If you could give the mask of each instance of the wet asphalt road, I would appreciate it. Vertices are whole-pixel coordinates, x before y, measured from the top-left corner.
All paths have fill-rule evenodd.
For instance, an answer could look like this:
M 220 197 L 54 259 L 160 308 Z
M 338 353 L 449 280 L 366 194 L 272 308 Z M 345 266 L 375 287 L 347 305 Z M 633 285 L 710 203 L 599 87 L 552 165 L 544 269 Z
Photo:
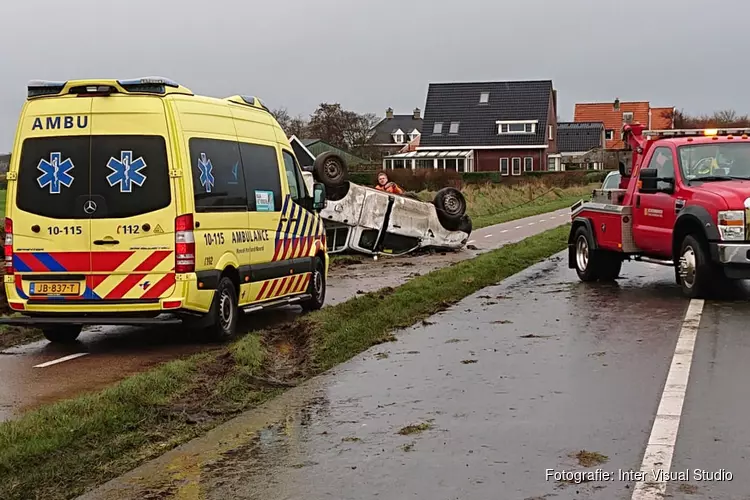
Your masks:
M 729 471 L 733 480 L 698 481 L 677 479 L 662 485 L 671 499 L 749 499 L 750 491 L 747 456 L 750 451 L 750 428 L 747 424 L 750 390 L 747 288 L 725 303 L 689 301 L 681 297 L 670 269 L 646 264 L 626 264 L 618 284 L 582 284 L 560 256 L 493 287 L 485 289 L 421 324 L 398 333 L 398 342 L 377 346 L 324 375 L 290 391 L 256 411 L 244 415 L 82 498 L 91 499 L 177 498 L 182 499 L 391 499 L 530 500 L 664 498 L 648 488 L 635 494 L 636 481 L 618 475 L 640 470 L 648 447 L 674 451 L 671 470 Z M 679 396 L 672 376 L 689 367 L 681 418 L 654 419 L 664 395 Z M 548 472 L 599 470 L 612 474 L 611 479 L 574 484 L 546 476 Z M 677 442 L 655 441 L 654 437 L 674 425 Z M 406 426 L 427 423 L 425 430 L 407 435 L 399 434 Z M 685 343 L 692 325 L 697 328 L 694 349 Z M 596 460 L 586 467 L 575 457 L 581 452 Z M 695 322 L 685 320 L 687 310 L 703 312 Z
M 97 327 L 83 333 L 76 344 L 68 346 L 52 345 L 45 340 L 0 351 L 0 420 L 10 419 L 19 412 L 85 392 L 101 389 L 126 377 L 167 361 L 212 348 L 179 327 L 165 328 Z M 379 261 L 332 269 L 329 278 L 327 294 L 327 305 L 333 305 L 349 299 L 359 292 L 368 292 L 404 283 L 413 277 L 521 239 L 568 222 L 569 209 L 558 211 L 477 230 L 470 236 L 471 248 L 459 252 L 398 258 L 381 257 Z M 278 310 L 253 314 L 245 317 L 242 326 L 247 329 L 259 328 L 296 317 L 300 310 L 297 306 Z M 40 368 L 36 366 L 57 362 Z

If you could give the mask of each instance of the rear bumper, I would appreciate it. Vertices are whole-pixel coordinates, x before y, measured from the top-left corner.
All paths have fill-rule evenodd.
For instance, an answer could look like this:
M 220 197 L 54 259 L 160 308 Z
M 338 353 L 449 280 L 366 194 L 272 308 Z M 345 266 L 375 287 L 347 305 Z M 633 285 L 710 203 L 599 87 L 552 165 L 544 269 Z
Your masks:
M 85 325 L 116 325 L 139 326 L 178 325 L 182 323 L 182 319 L 175 316 L 160 316 L 151 318 L 137 317 L 87 316 L 63 315 L 57 316 L 46 315 L 40 316 L 4 317 L 0 318 L 0 325 L 31 326 L 47 326 L 64 324 Z
M 714 242 L 710 244 L 710 252 L 712 261 L 722 267 L 725 275 L 730 278 L 737 279 L 750 279 L 750 243 L 742 243 Z

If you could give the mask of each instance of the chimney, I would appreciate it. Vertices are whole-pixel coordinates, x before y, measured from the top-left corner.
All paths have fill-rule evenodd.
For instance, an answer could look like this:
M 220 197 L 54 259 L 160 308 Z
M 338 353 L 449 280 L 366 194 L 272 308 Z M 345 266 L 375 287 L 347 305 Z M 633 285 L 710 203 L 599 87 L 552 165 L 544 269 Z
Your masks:
M 620 108 L 620 102 L 619 98 L 616 98 L 613 106 L 615 111 L 618 111 Z
M 386 118 L 388 119 L 392 119 L 393 117 L 393 109 L 389 107 L 386 111 Z
M 420 110 L 419 108 L 415 108 L 413 114 L 413 119 L 418 120 L 421 118 Z

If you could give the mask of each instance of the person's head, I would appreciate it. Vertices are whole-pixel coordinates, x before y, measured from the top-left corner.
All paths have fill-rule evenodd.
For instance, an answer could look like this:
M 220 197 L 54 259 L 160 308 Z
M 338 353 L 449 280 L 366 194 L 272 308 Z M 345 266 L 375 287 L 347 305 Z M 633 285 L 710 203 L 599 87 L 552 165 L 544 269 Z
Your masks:
M 378 183 L 379 185 L 384 186 L 388 183 L 388 177 L 386 173 L 384 172 L 380 172 L 377 177 Z

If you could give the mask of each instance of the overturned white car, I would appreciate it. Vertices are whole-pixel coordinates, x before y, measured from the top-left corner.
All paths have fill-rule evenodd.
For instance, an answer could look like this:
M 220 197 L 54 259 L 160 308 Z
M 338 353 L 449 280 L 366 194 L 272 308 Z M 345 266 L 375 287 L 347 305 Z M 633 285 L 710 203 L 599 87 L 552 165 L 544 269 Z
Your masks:
M 326 185 L 327 207 L 320 212 L 325 222 L 328 251 L 334 253 L 350 250 L 370 254 L 385 254 L 398 255 L 424 248 L 447 249 L 460 249 L 466 245 L 472 229 L 471 219 L 466 214 L 466 200 L 460 191 L 450 187 L 439 190 L 432 203 L 422 201 L 412 194 L 397 195 L 359 185 L 349 182 L 345 163 L 341 157 L 332 153 L 325 153 L 316 157 L 314 167 L 306 167 L 305 178 L 310 190 L 314 179 Z

